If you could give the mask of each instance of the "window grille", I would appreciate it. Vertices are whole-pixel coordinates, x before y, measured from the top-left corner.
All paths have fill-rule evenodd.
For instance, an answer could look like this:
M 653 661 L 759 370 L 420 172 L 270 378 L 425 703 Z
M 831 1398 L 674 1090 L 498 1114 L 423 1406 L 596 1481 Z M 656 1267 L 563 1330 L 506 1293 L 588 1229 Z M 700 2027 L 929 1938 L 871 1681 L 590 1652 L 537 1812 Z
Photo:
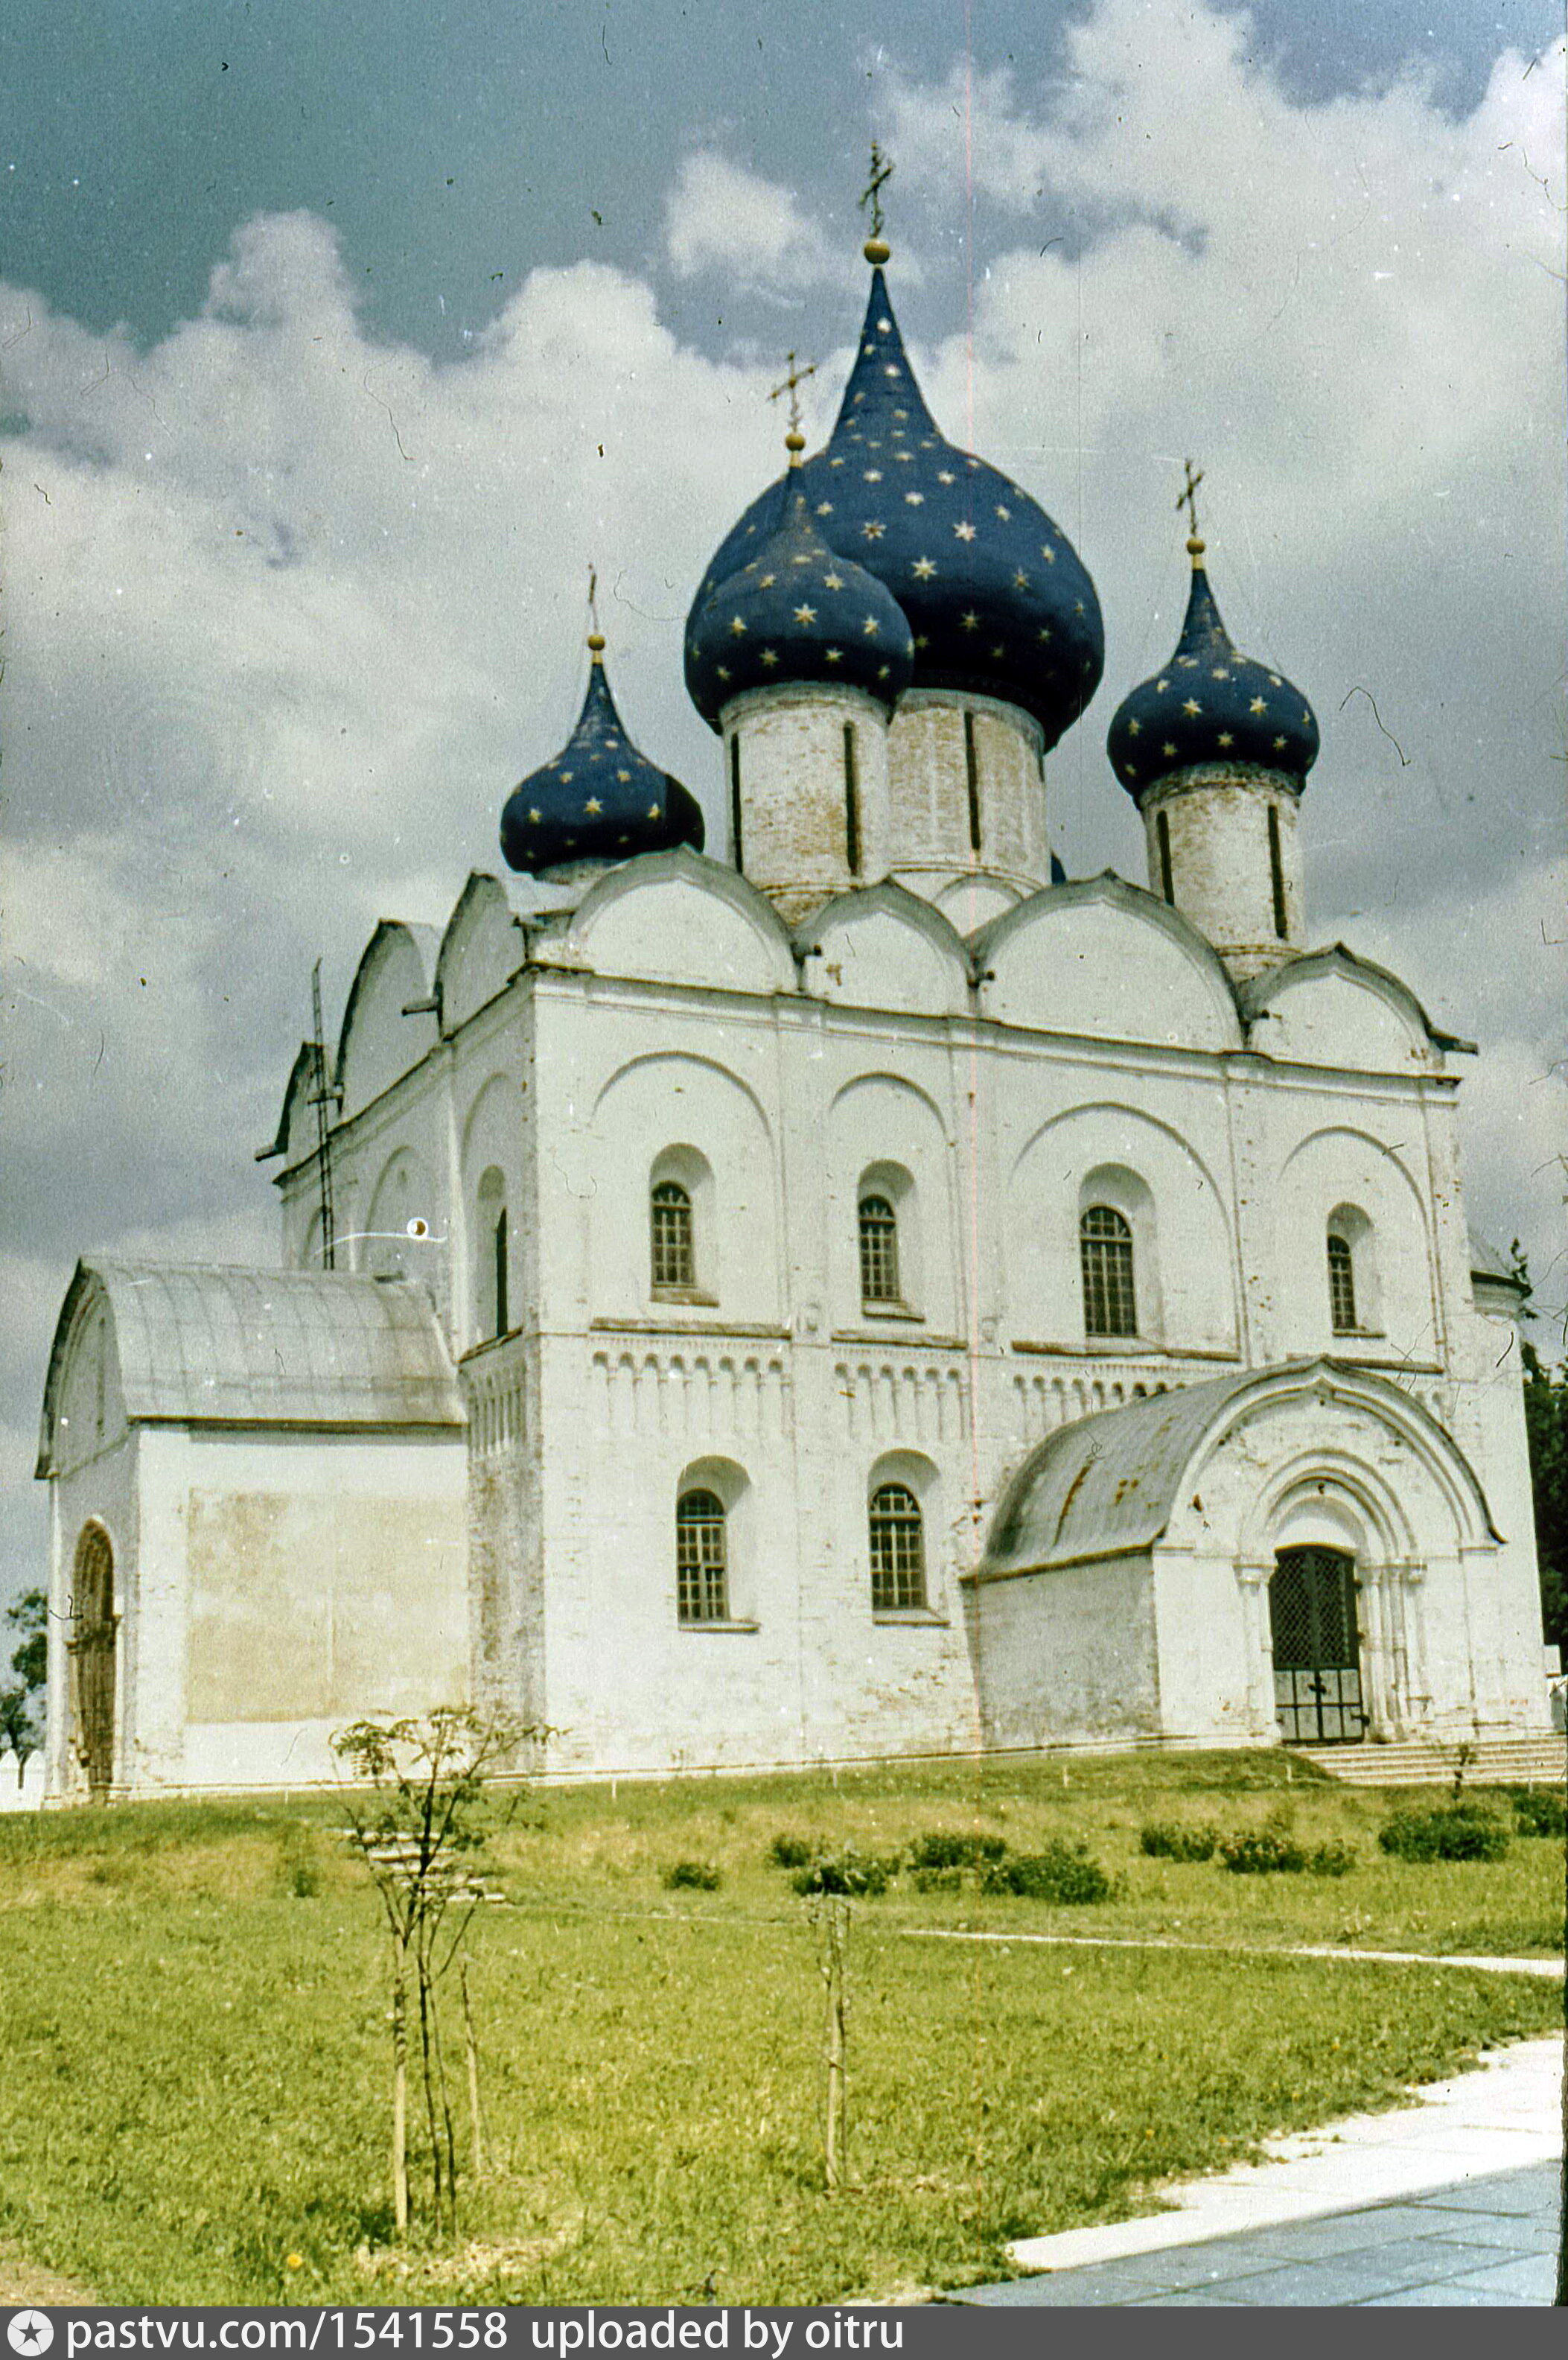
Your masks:
M 679 1621 L 687 1623 L 723 1622 L 728 1620 L 726 1520 L 724 1508 L 716 1495 L 705 1490 L 688 1492 L 678 1502 L 676 1521 Z
M 1135 1336 L 1138 1332 L 1132 1233 L 1124 1217 L 1111 1207 L 1094 1206 L 1084 1211 L 1080 1224 L 1081 1259 L 1086 1334 L 1093 1337 Z
M 859 1206 L 859 1245 L 862 1293 L 864 1305 L 899 1303 L 900 1297 L 896 1214 L 891 1204 L 880 1196 L 864 1197 Z
M 1332 1328 L 1335 1334 L 1352 1334 L 1358 1331 L 1355 1288 L 1353 1251 L 1347 1240 L 1332 1233 L 1326 1240 Z
M 661 1182 L 651 1190 L 651 1281 L 655 1289 L 690 1289 L 695 1286 L 691 1202 L 688 1191 L 677 1182 Z
M 509 1324 L 508 1277 L 508 1229 L 506 1209 L 503 1206 L 496 1220 L 494 1232 L 495 1334 L 498 1337 L 507 1334 Z
M 922 1513 L 918 1500 L 908 1488 L 898 1483 L 879 1487 L 869 1502 L 869 1537 L 874 1613 L 924 1608 L 926 1601 Z

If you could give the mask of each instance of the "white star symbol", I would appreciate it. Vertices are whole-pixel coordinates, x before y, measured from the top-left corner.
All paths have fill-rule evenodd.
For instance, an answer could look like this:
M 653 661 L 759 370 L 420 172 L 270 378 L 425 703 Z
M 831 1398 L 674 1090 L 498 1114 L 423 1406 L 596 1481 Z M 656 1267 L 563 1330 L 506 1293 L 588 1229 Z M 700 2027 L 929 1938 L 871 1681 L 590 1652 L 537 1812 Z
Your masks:
M 1053 564 L 1056 561 L 1056 552 L 1050 544 L 1041 545 L 1041 555 L 1046 563 Z
M 923 504 L 925 495 L 917 491 L 911 491 L 904 496 L 906 503 L 912 506 Z
M 885 527 L 880 521 L 871 520 L 863 525 L 863 536 L 868 540 L 877 540 L 884 536 Z
M 967 611 L 961 618 L 963 628 L 969 632 L 978 628 L 979 619 L 976 612 L 973 609 Z
M 876 636 L 880 628 L 878 619 L 873 616 L 867 616 L 865 620 L 863 628 L 866 636 Z
M 833 590 L 841 590 L 844 586 L 843 579 L 834 573 L 830 573 L 822 577 L 823 581 L 823 586 Z
M 779 660 L 776 650 L 770 648 L 766 648 L 760 651 L 759 660 L 763 666 L 771 668 L 777 665 Z
M 975 529 L 972 522 L 962 520 L 953 526 L 954 535 L 966 542 L 975 539 Z
M 803 625 L 813 623 L 816 618 L 816 609 L 809 605 L 802 605 L 794 609 L 794 620 Z
M 950 486 L 956 482 L 956 475 L 951 470 L 939 471 L 938 477 L 939 482 Z
M 997 518 L 1004 521 L 1010 521 L 1011 512 L 1007 506 L 997 504 L 995 512 Z
M 1259 696 L 1250 701 L 1249 711 L 1254 715 L 1263 713 L 1268 709 L 1266 700 Z
M 868 469 L 864 471 L 864 481 L 877 483 L 883 480 L 883 472 L 878 469 Z
M 933 577 L 938 571 L 934 563 L 929 557 L 923 556 L 915 561 L 911 571 L 918 579 L 929 579 Z
M 602 804 L 599 799 L 591 797 L 587 800 L 584 807 L 586 814 L 598 814 L 602 810 Z

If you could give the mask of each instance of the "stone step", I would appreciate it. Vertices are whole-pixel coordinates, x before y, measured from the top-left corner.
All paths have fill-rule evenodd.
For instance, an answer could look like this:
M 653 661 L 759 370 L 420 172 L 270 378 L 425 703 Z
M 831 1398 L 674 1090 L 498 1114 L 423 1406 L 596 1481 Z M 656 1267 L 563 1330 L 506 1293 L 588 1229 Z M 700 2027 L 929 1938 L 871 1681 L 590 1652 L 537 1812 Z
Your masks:
M 1291 1748 L 1292 1752 L 1344 1783 L 1375 1786 L 1451 1784 L 1460 1765 L 1461 1743 L 1393 1743 Z M 1517 1735 L 1471 1741 L 1464 1767 L 1466 1785 L 1563 1784 L 1567 1759 L 1564 1737 L 1550 1732 L 1522 1732 Z

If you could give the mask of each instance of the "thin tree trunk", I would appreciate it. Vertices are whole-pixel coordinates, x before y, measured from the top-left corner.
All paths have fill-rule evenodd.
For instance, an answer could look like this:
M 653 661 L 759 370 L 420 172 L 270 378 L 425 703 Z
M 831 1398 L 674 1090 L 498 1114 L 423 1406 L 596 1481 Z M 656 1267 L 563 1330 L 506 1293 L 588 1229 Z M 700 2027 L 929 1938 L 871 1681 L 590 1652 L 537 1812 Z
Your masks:
M 455 2137 L 445 2069 L 439 2015 L 439 1997 L 433 1972 L 430 1976 L 431 2007 L 431 2044 L 435 2065 L 436 2084 L 443 2133 L 449 2222 L 454 2234 L 457 2227 L 457 2170 L 455 2156 Z
M 399 2240 L 407 2234 L 409 2213 L 408 2169 L 407 2118 L 408 2047 L 406 1948 L 395 1935 L 392 2025 L 393 2060 L 392 2170 L 395 2226 Z
M 822 1971 L 826 1994 L 826 2093 L 824 2130 L 824 2175 L 826 2189 L 832 2193 L 841 2185 L 844 2165 L 847 2060 L 845 1970 L 848 1906 L 832 1895 L 825 1899 L 821 1930 L 823 1946 Z
M 468 1982 L 466 1959 L 459 1962 L 459 1981 L 464 2027 L 466 2065 L 472 2141 L 472 2169 L 476 2181 L 483 2176 L 485 2163 L 480 2087 L 479 2056 Z
M 430 1988 L 428 1966 L 422 1949 L 416 1945 L 416 1959 L 423 2081 L 428 2135 L 430 2139 L 434 2217 L 439 2225 L 442 2216 L 443 2181 L 442 2154 L 436 2112 L 436 2092 L 431 2042 L 431 2014 L 432 1995 Z

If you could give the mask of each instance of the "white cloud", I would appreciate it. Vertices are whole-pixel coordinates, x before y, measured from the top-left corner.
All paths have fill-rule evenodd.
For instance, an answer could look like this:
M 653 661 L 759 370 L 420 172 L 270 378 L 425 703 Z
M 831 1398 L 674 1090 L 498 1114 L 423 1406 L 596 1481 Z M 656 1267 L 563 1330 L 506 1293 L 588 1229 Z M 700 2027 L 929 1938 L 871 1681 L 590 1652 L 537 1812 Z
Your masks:
M 792 191 L 741 168 L 713 149 L 702 149 L 685 158 L 665 204 L 665 250 L 671 268 L 683 279 L 712 272 L 732 284 L 789 295 L 843 276 L 843 257 L 832 250 L 820 228 L 803 212 Z

